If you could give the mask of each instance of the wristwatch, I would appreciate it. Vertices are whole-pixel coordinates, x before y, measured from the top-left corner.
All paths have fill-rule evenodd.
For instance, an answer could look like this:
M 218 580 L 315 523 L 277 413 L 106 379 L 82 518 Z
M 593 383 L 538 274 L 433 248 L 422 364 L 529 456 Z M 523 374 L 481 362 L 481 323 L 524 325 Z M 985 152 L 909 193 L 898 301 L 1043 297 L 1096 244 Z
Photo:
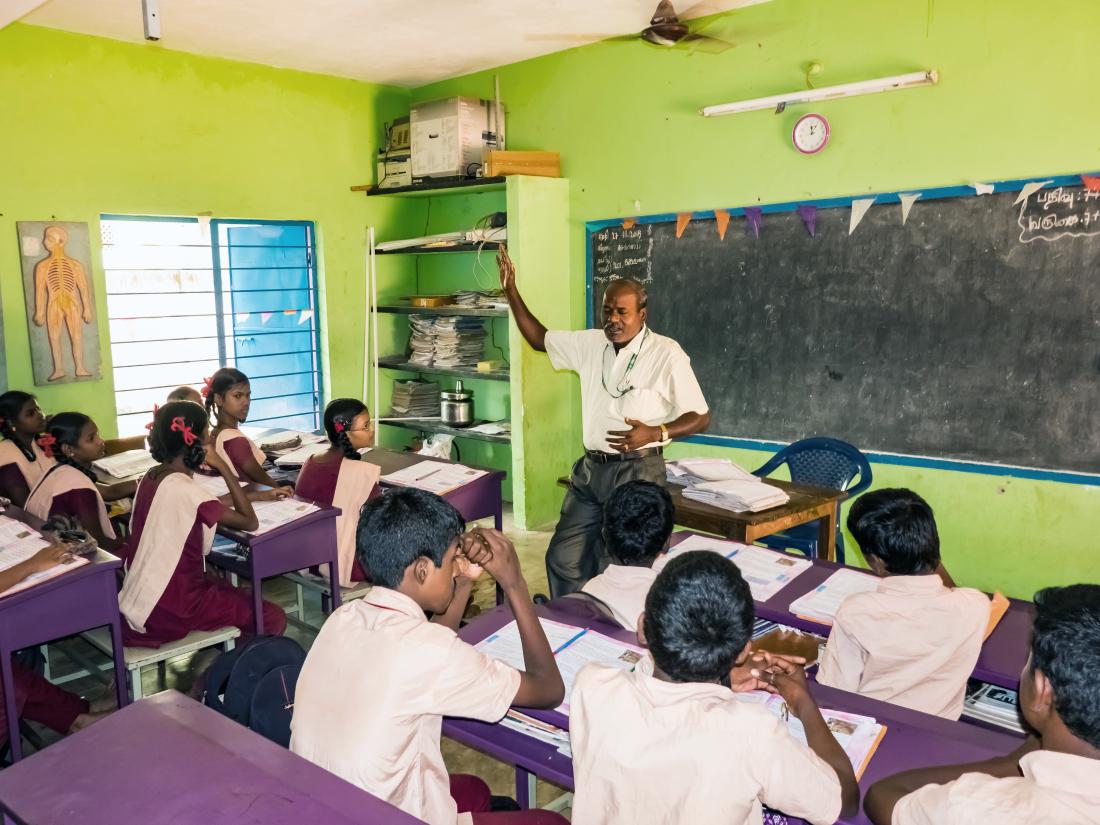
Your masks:
M 666 425 L 663 423 L 659 425 L 661 436 L 662 442 L 668 442 L 670 439 L 668 429 Z

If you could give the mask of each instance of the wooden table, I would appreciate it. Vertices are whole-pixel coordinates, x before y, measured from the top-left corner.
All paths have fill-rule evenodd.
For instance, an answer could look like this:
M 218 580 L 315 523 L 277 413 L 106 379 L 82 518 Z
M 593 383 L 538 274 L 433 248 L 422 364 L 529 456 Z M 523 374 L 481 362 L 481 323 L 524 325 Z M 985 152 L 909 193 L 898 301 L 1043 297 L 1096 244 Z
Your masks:
M 831 561 L 835 559 L 836 535 L 839 505 L 848 495 L 844 491 L 798 484 L 775 479 L 767 479 L 766 483 L 786 491 L 791 498 L 786 504 L 757 512 L 734 512 L 682 497 L 683 487 L 671 484 L 666 485 L 674 504 L 676 524 L 749 544 L 767 536 L 816 520 L 819 524 L 819 556 Z M 569 477 L 561 477 L 559 484 L 569 487 Z

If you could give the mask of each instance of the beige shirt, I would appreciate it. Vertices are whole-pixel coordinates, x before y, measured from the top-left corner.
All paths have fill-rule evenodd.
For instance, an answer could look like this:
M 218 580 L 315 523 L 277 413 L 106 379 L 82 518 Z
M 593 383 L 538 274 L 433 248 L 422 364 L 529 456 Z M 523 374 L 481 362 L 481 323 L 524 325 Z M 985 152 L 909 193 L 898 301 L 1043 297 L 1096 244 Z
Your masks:
M 950 719 L 958 719 L 962 711 L 966 684 L 977 661 L 990 615 L 991 601 L 976 589 L 946 587 L 937 575 L 884 577 L 876 591 L 853 594 L 838 609 L 817 676 L 817 682 Z
M 573 825 L 632 825 L 636 823 L 758 825 L 762 822 L 762 803 L 819 825 L 835 822 L 841 809 L 841 787 L 833 768 L 789 735 L 782 721 L 762 707 L 738 701 L 727 688 L 714 684 L 664 682 L 652 676 L 652 659 L 645 657 L 633 673 L 593 663 L 581 669 L 571 693 L 570 734 L 576 788 L 572 811 Z
M 294 752 L 432 825 L 453 825 L 472 822 L 469 814 L 459 816 L 449 790 L 449 778 L 440 750 L 441 722 L 444 715 L 496 722 L 505 715 L 520 685 L 520 672 L 481 653 L 444 626 L 428 622 L 421 608 L 410 598 L 394 590 L 374 586 L 365 598 L 345 604 L 328 617 L 308 654 L 297 682 L 290 748 Z
M 554 369 L 576 371 L 580 379 L 584 447 L 590 451 L 615 452 L 606 440 L 607 431 L 627 429 L 624 419 L 632 418 L 654 426 L 672 421 L 688 412 L 706 413 L 708 407 L 691 367 L 689 358 L 675 340 L 655 333 L 643 326 L 642 331 L 617 353 L 601 329 L 574 331 L 548 331 L 545 337 L 546 350 Z M 634 364 L 630 367 L 631 360 L 636 353 Z
M 582 587 L 582 591 L 597 598 L 609 607 L 615 620 L 628 630 L 636 630 L 639 616 L 644 610 L 646 596 L 658 573 L 651 568 L 610 564 L 604 572 L 591 579 Z
M 1050 751 L 1034 751 L 1021 758 L 1020 765 L 1023 776 L 1019 778 L 998 778 L 979 773 L 965 774 L 955 781 L 940 785 L 928 785 L 902 798 L 893 809 L 892 825 L 1015 825 L 1097 825 L 1100 821 L 1100 760 Z

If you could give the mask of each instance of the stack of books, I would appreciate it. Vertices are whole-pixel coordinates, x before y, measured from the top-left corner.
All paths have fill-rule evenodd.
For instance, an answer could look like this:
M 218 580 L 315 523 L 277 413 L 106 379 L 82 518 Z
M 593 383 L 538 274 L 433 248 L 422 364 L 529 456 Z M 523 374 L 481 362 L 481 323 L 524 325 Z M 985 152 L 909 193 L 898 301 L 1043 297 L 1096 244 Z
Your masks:
M 437 383 L 420 379 L 396 380 L 393 385 L 393 390 L 390 415 L 394 417 L 434 417 L 440 415 L 440 389 Z
M 666 463 L 666 478 L 669 483 L 685 486 L 683 497 L 735 512 L 757 512 L 787 503 L 789 497 L 785 491 L 770 485 L 727 459 L 683 459 Z
M 491 291 L 460 291 L 455 296 L 455 304 L 459 306 L 489 308 L 508 308 L 508 303 L 501 290 L 493 290 Z
M 1020 733 L 1025 733 L 1018 707 L 1018 696 L 1016 692 L 995 685 L 983 683 L 977 690 L 969 694 L 964 701 L 963 717 L 979 720 Z
M 482 358 L 486 336 L 484 321 L 478 317 L 450 316 L 429 317 L 412 314 L 410 318 L 409 362 L 420 365 L 451 368 L 458 367 L 475 367 Z

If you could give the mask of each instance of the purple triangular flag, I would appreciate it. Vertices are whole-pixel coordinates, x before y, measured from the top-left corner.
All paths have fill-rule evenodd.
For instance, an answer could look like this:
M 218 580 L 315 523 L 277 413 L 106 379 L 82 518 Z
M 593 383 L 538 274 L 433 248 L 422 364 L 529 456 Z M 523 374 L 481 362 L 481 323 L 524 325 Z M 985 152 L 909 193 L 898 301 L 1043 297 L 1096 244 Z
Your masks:
M 815 237 L 816 231 L 816 225 L 817 207 L 813 205 L 798 205 L 797 210 L 807 230 L 811 237 Z
M 760 228 L 762 220 L 762 209 L 759 207 L 746 207 L 744 211 L 747 229 L 752 232 L 755 238 L 759 239 Z

